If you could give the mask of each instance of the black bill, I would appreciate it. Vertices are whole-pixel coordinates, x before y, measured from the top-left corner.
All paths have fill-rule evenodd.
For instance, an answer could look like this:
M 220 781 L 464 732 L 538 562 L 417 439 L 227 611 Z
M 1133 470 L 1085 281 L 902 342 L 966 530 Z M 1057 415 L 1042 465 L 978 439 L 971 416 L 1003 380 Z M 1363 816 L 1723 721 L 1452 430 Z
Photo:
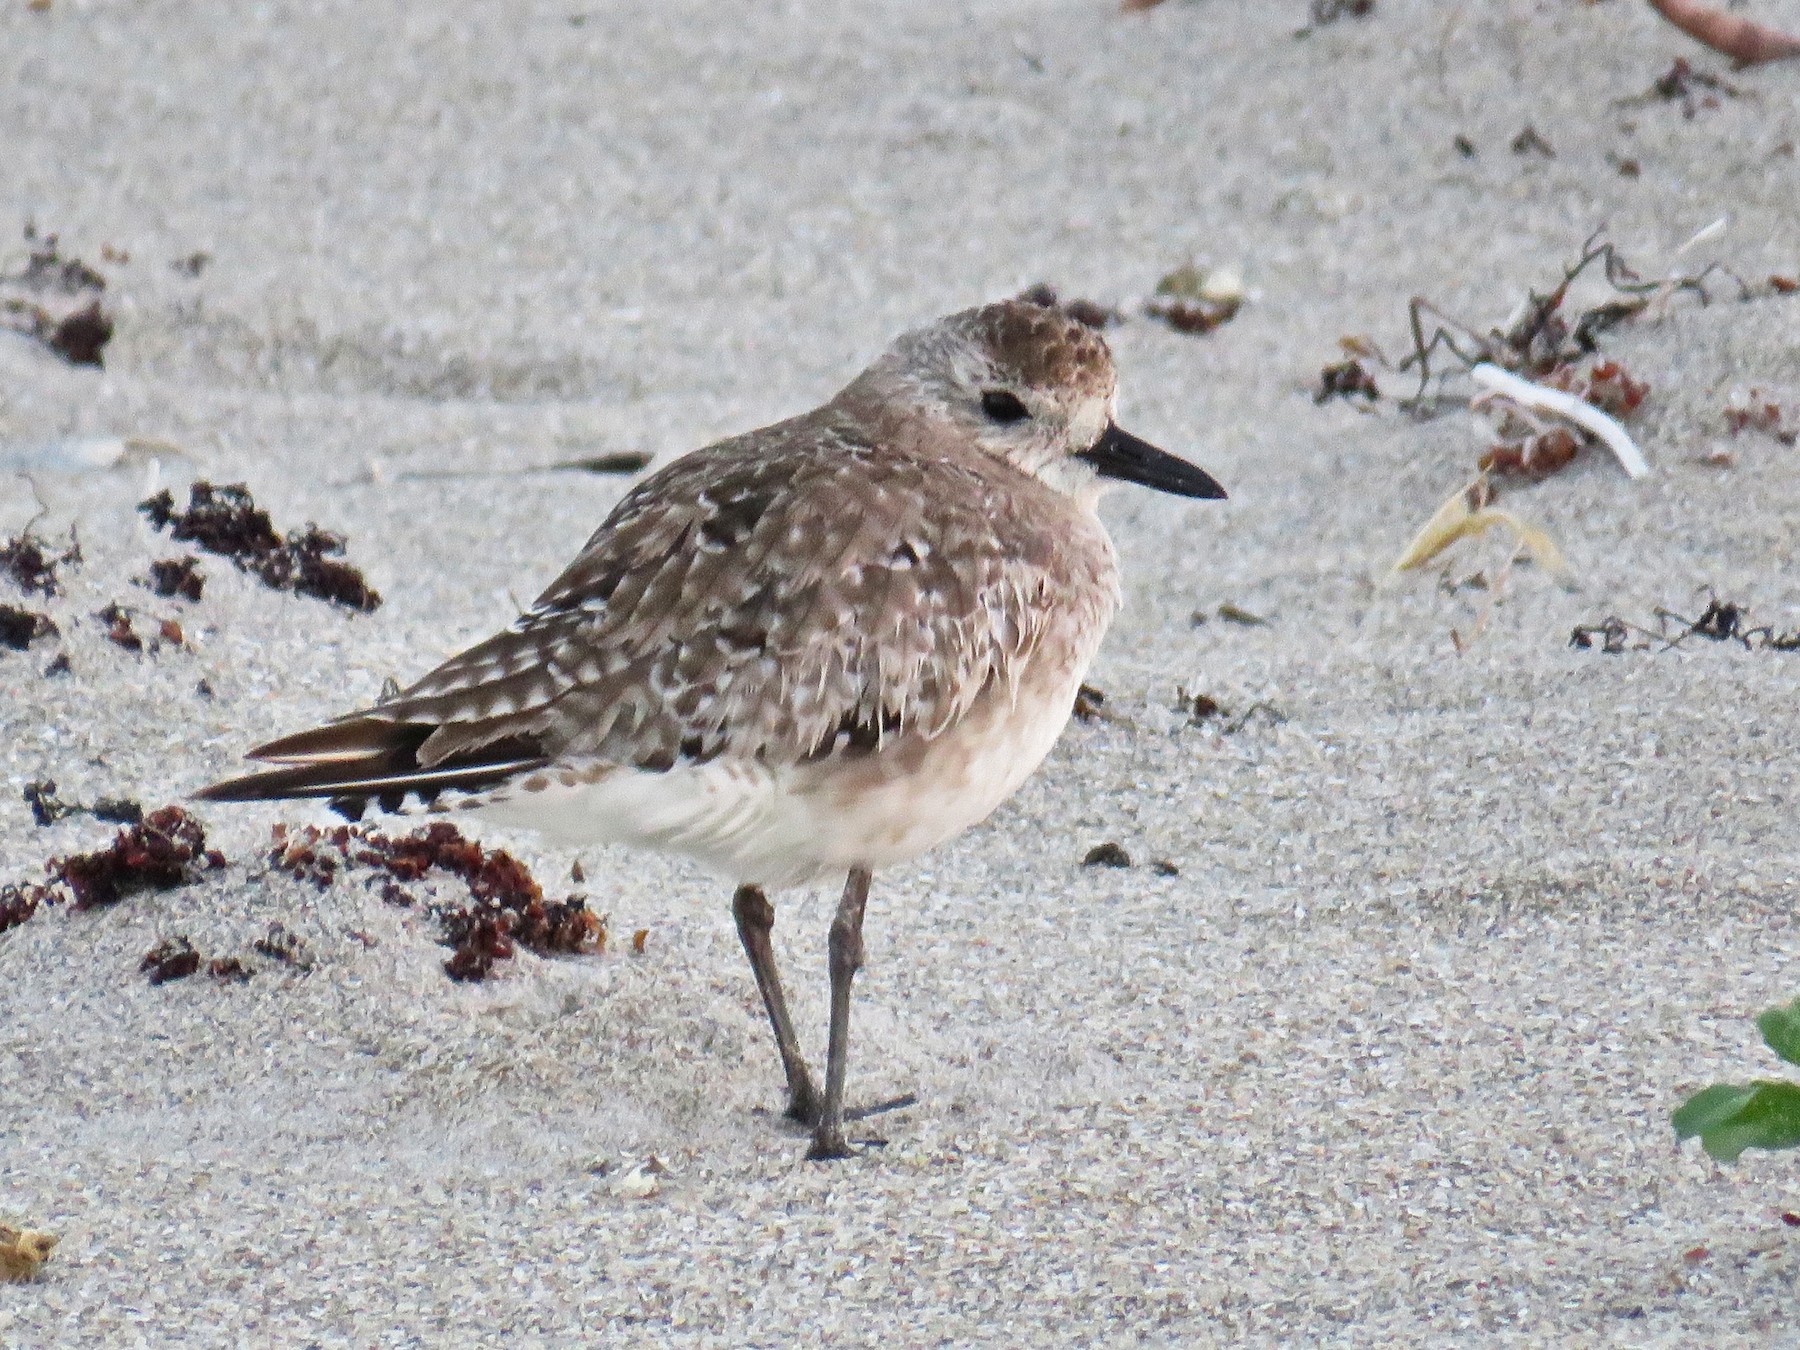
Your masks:
M 1077 456 L 1092 465 L 1101 476 L 1137 484 L 1171 494 L 1204 499 L 1225 499 L 1226 490 L 1205 471 L 1130 434 L 1110 422 L 1095 445 Z

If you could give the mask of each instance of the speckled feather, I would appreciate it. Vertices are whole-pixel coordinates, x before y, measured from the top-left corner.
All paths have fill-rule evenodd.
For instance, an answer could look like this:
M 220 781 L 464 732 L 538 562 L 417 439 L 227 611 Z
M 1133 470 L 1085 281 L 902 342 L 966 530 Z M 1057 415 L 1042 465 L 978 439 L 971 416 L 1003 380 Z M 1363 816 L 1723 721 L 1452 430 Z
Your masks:
M 900 732 L 937 737 L 994 681 L 1011 686 L 1039 646 L 1105 625 L 1115 598 L 1110 547 L 1076 504 L 990 457 L 942 446 L 870 445 L 856 421 L 834 408 L 696 452 L 649 479 L 625 499 L 577 559 L 513 627 L 450 661 L 370 714 L 383 720 L 439 726 L 418 751 L 422 766 L 515 734 L 531 736 L 549 753 L 652 768 L 727 755 L 790 763 L 837 749 L 864 748 Z M 1094 536 L 1094 549 L 1059 547 L 1080 533 Z
M 1088 501 L 1083 503 L 917 411 L 920 399 L 893 399 L 895 386 L 968 351 L 993 353 L 996 370 L 1027 387 L 1053 387 L 1110 401 L 1113 372 L 1103 341 L 1054 310 L 1013 302 L 968 312 L 909 336 L 829 403 L 800 417 L 706 447 L 668 465 L 630 492 L 567 568 L 511 628 L 457 656 L 379 706 L 260 748 L 252 756 L 294 767 L 220 786 L 215 796 L 322 795 L 336 782 L 347 791 L 492 787 L 514 773 L 562 762 L 659 770 L 726 757 L 779 766 L 873 753 L 896 737 L 939 738 L 991 687 L 1012 695 L 1034 659 L 1085 664 L 1118 602 L 1113 550 Z

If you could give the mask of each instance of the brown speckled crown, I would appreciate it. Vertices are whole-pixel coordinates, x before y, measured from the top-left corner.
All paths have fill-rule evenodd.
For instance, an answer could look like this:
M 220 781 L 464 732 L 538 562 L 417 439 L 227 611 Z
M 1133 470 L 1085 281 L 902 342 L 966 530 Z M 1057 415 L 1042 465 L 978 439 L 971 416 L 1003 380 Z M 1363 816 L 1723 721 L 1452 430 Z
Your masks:
M 1066 390 L 1084 395 L 1109 397 L 1117 383 L 1110 349 L 1099 332 L 1069 316 L 1062 308 L 1022 297 L 1005 300 L 953 316 L 948 322 L 962 329 L 991 353 L 1000 367 L 1034 388 Z

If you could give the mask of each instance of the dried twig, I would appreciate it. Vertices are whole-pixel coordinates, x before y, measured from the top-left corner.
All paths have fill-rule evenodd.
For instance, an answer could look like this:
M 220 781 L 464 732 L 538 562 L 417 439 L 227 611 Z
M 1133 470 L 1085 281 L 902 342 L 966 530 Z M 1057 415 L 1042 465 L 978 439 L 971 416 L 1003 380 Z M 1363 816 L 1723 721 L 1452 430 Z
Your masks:
M 1698 636 L 1714 642 L 1737 642 L 1745 649 L 1800 653 L 1800 630 L 1778 630 L 1772 625 L 1749 626 L 1749 608 L 1733 601 L 1722 601 L 1708 589 L 1708 605 L 1696 620 L 1659 605 L 1653 612 L 1658 624 L 1654 631 L 1611 614 L 1598 624 L 1579 625 L 1571 632 L 1570 647 L 1599 650 L 1609 655 L 1631 651 L 1667 651 L 1679 648 L 1690 637 Z
M 1778 632 L 1772 625 L 1748 626 L 1749 608 L 1733 601 L 1720 601 L 1715 593 L 1709 592 L 1709 603 L 1698 619 L 1692 620 L 1659 605 L 1654 612 L 1660 626 L 1672 622 L 1681 626 L 1681 631 L 1666 640 L 1663 650 L 1675 648 L 1689 637 L 1697 635 L 1715 642 L 1736 641 L 1747 650 L 1766 649 L 1784 651 L 1800 651 L 1800 632 Z
M 1742 67 L 1800 57 L 1800 39 L 1779 30 L 1732 15 L 1693 0 L 1648 0 L 1652 8 L 1673 25 L 1697 41 L 1732 58 Z
M 1705 282 L 1714 271 L 1728 271 L 1714 264 L 1693 275 L 1674 273 L 1662 280 L 1646 281 L 1628 265 L 1613 245 L 1596 232 L 1586 243 L 1581 255 L 1548 294 L 1531 293 L 1507 325 L 1481 333 L 1442 311 L 1420 296 L 1408 303 L 1412 351 L 1393 368 L 1402 372 L 1418 367 L 1420 387 L 1402 406 L 1415 413 L 1425 410 L 1432 377 L 1431 355 L 1442 346 L 1468 370 L 1484 362 L 1536 379 L 1598 349 L 1598 340 L 1607 330 L 1664 302 L 1675 292 L 1695 293 L 1704 305 L 1710 299 Z M 1560 312 L 1573 282 L 1597 262 L 1601 265 L 1607 284 L 1623 297 L 1594 306 L 1569 321 Z M 1715 234 L 1717 222 L 1677 251 L 1678 255 Z M 1738 278 L 1740 296 L 1748 299 L 1753 292 Z M 1435 323 L 1429 338 L 1424 330 L 1427 316 Z

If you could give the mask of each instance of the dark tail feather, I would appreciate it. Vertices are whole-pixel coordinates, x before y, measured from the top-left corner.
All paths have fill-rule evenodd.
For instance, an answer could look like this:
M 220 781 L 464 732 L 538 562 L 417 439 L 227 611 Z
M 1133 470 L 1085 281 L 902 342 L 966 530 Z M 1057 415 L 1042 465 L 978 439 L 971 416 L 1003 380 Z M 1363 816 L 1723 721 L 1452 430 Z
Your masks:
M 286 737 L 257 748 L 248 756 L 283 766 L 208 786 L 194 795 L 200 800 L 235 802 L 323 797 L 344 815 L 359 816 L 371 797 L 386 810 L 398 810 L 409 793 L 429 805 L 443 790 L 478 791 L 498 785 L 515 774 L 543 767 L 549 759 L 530 737 L 511 736 L 429 765 L 421 765 L 417 752 L 437 727 L 359 718 Z
M 417 766 L 416 751 L 438 728 L 435 724 L 394 722 L 370 717 L 352 717 L 284 737 L 247 751 L 247 759 L 277 763 L 313 765 L 356 762 L 388 762 Z

